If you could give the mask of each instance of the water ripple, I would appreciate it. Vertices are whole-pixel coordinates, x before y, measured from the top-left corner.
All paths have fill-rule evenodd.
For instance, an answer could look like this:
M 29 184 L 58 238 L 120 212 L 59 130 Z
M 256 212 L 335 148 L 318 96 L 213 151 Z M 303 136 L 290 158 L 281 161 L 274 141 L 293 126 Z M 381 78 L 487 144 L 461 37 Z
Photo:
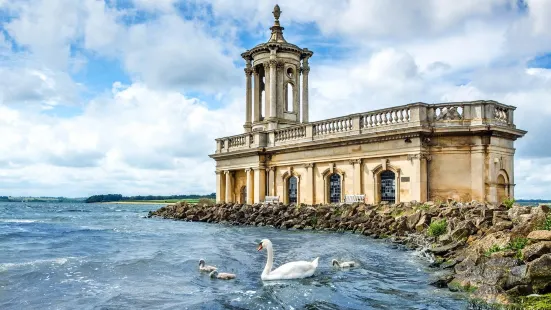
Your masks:
M 313 309 L 328 310 L 339 309 L 464 309 L 467 304 L 462 295 L 428 286 L 429 276 L 427 263 L 412 253 L 382 240 L 375 240 L 348 233 L 283 231 L 267 227 L 249 227 L 185 222 L 146 218 L 147 213 L 155 206 L 133 205 L 15 203 L 0 203 L 3 216 L 0 220 L 0 296 L 0 309 L 138 309 Z M 266 262 L 266 252 L 256 252 L 256 246 L 262 238 L 270 238 L 274 245 L 275 267 L 292 260 L 312 260 L 319 255 L 320 264 L 314 278 L 286 281 L 262 281 L 259 277 Z M 198 261 L 202 258 L 222 271 L 238 274 L 236 280 L 226 281 L 210 278 L 208 274 L 199 272 Z M 332 258 L 358 261 L 358 267 L 347 270 L 334 269 L 330 263 Z

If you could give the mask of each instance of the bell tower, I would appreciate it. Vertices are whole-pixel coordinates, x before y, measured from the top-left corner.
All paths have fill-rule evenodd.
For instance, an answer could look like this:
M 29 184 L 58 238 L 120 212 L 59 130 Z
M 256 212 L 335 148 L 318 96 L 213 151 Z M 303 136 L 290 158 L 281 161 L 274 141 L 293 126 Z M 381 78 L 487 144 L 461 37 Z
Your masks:
M 244 126 L 246 132 L 261 130 L 270 130 L 308 122 L 308 76 L 310 68 L 307 60 L 314 54 L 306 48 L 301 48 L 286 41 L 283 35 L 284 27 L 280 26 L 279 18 L 282 12 L 277 4 L 273 12 L 274 18 L 274 25 L 270 28 L 271 32 L 270 38 L 266 43 L 262 43 L 241 54 L 246 63 L 245 71 L 246 77 L 246 118 Z

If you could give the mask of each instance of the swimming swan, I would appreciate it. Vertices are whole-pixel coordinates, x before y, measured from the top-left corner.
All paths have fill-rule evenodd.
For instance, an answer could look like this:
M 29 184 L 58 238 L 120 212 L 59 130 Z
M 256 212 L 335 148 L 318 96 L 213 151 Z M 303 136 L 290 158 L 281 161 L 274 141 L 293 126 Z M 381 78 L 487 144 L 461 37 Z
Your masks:
M 282 265 L 278 268 L 274 270 L 271 270 L 273 265 L 273 250 L 271 241 L 267 239 L 263 239 L 259 244 L 257 250 L 259 251 L 266 248 L 267 252 L 267 262 L 261 276 L 261 280 L 274 280 L 293 279 L 304 278 L 312 276 L 318 266 L 319 257 L 315 258 L 312 262 L 300 261 L 290 262 Z
M 351 261 L 345 262 L 339 262 L 335 259 L 332 260 L 332 264 L 333 266 L 337 265 L 338 267 L 345 268 L 353 267 L 355 266 L 355 262 Z
M 212 278 L 217 277 L 215 278 L 226 280 L 233 279 L 237 276 L 235 274 L 227 273 L 220 273 L 216 270 L 215 270 L 210 273 L 210 277 Z
M 209 272 L 216 270 L 217 270 L 217 268 L 213 266 L 207 265 L 205 267 L 205 261 L 202 259 L 200 259 L 199 264 L 199 269 L 200 271 Z

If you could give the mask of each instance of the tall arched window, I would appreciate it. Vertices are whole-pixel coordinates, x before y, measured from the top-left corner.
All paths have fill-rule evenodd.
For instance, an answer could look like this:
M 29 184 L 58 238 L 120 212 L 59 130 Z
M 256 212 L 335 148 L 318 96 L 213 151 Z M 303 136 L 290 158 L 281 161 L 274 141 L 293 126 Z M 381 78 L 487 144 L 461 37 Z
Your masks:
M 329 181 L 329 193 L 330 203 L 339 203 L 341 200 L 341 177 L 338 173 L 334 173 L 330 176 Z
M 261 83 L 262 86 L 261 89 L 262 89 L 260 99 L 260 113 L 261 119 L 265 117 L 266 109 L 266 101 L 265 82 L 265 78 L 263 75 Z
M 297 203 L 298 193 L 298 184 L 297 179 L 295 176 L 291 176 L 287 181 L 288 183 L 287 188 L 288 186 L 288 203 Z
M 286 86 L 285 90 L 286 94 L 285 98 L 286 104 L 286 111 L 291 112 L 293 112 L 293 106 L 294 102 L 293 98 L 294 98 L 293 86 L 291 83 L 287 83 Z

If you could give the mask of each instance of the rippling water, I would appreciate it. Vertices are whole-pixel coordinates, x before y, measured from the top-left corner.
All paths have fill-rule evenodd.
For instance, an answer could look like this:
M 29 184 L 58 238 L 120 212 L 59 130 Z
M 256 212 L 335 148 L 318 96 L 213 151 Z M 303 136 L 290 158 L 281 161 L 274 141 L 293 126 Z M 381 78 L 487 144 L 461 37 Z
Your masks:
M 387 242 L 350 234 L 322 232 L 287 231 L 263 227 L 241 227 L 145 218 L 149 210 L 157 209 L 160 205 L 70 204 L 36 203 L 0 203 L 0 309 L 268 309 L 466 309 L 467 302 L 464 296 L 428 285 L 431 274 L 426 263 L 411 252 L 398 249 Z M 260 276 L 266 261 L 266 251 L 256 252 L 256 246 L 262 238 L 270 238 L 274 245 L 275 266 L 294 260 L 311 260 L 320 255 L 320 264 L 313 278 L 299 280 L 275 281 L 261 281 Z M 211 279 L 197 270 L 200 257 L 224 271 L 236 273 L 238 278 L 228 281 Z M 330 264 L 332 258 L 357 261 L 361 266 L 347 271 L 333 269 Z

